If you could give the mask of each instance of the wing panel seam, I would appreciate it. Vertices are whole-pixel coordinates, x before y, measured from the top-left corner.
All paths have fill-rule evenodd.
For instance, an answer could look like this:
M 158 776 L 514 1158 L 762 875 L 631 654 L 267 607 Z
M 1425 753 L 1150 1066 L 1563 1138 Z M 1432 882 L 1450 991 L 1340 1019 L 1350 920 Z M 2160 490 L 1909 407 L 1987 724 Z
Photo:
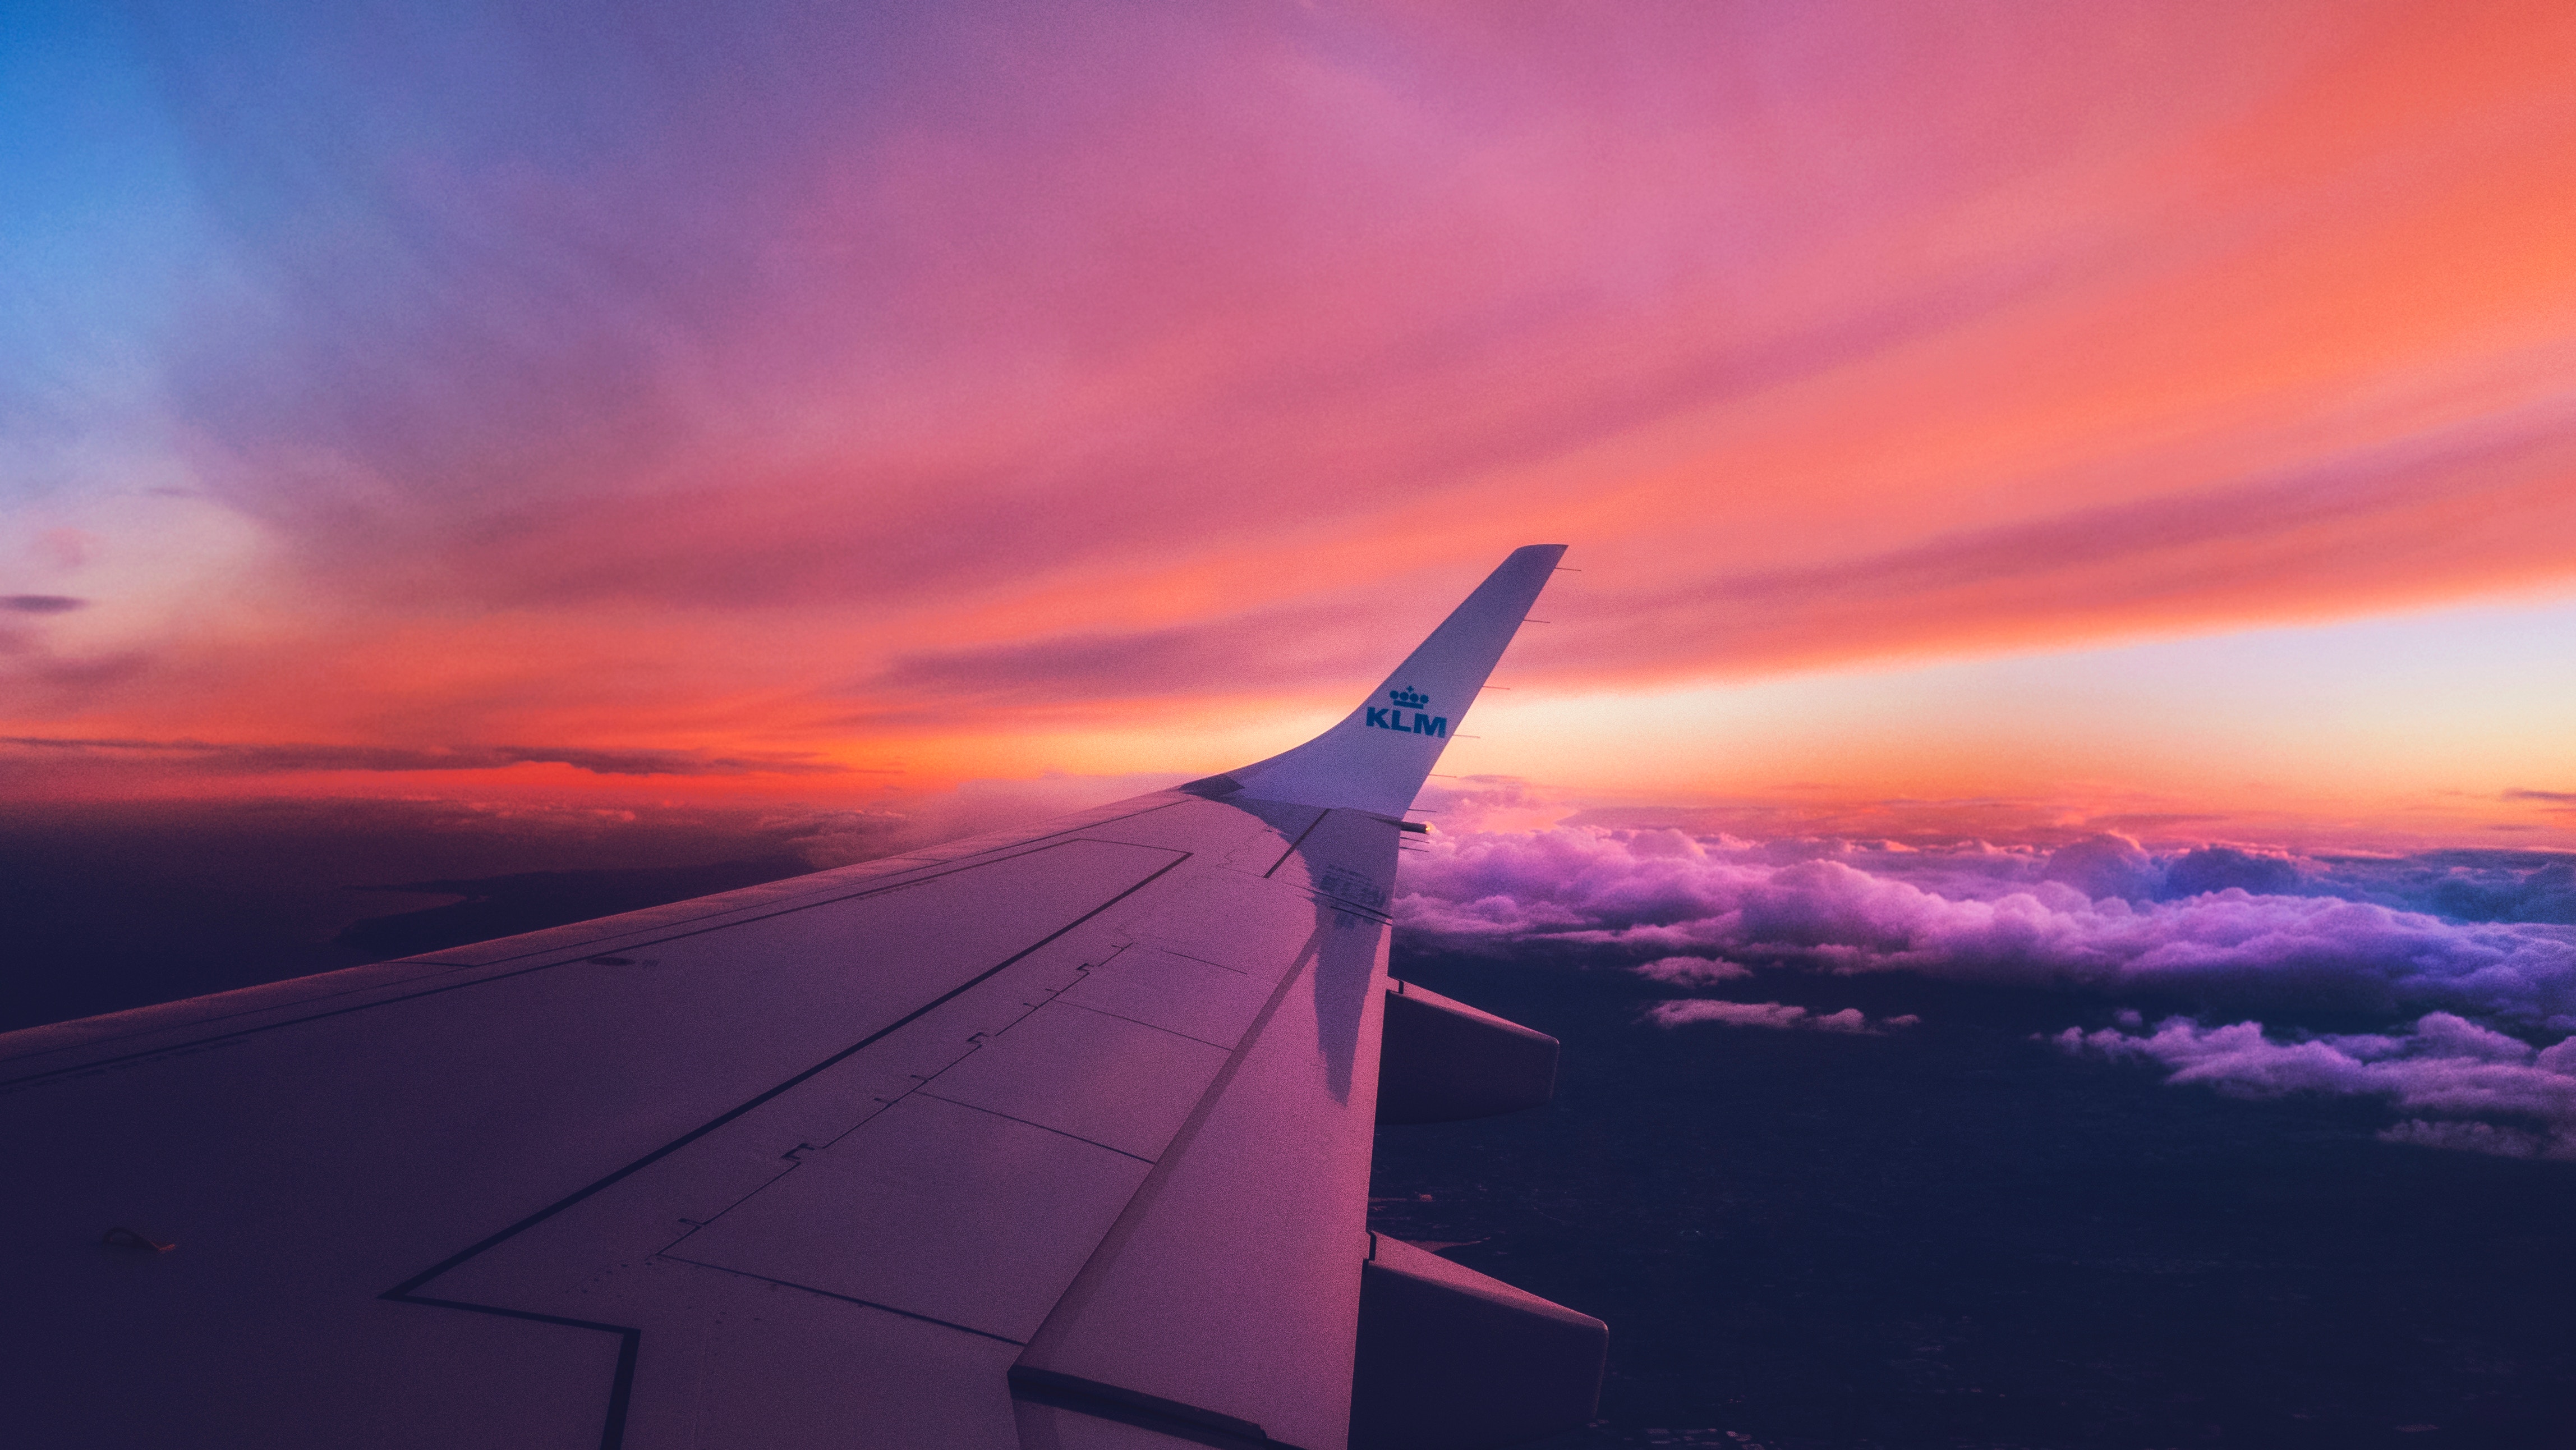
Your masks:
M 1263 873 L 1263 879 L 1268 879 L 1294 855 L 1305 839 L 1309 836 L 1333 813 L 1330 807 L 1321 810 L 1315 818 L 1289 845 L 1272 867 Z
M 1074 1008 L 1170 1035 L 1185 1041 L 1196 1043 L 1229 1052 L 1233 1050 L 1234 1044 L 1214 1041 L 1197 1035 L 1083 1003 L 1068 1001 L 1059 996 L 1055 1004 Z
M 1149 1166 L 1157 1161 L 1069 1131 L 980 1105 L 946 1097 L 929 1090 L 926 1084 L 904 1096 L 926 1098 L 970 1111 L 983 1114 L 1026 1126 L 1125 1157 Z
M 1016 1346 L 1025 1346 L 1024 1341 L 876 1301 L 836 1293 L 793 1281 L 777 1279 L 666 1252 L 657 1256 L 677 1263 L 808 1293 L 981 1337 Z M 448 1307 L 472 1308 L 477 1306 L 453 1304 Z M 414 1299 L 415 1303 L 444 1302 Z M 587 1326 L 606 1328 L 614 1326 Z
M 1174 859 L 1071 922 L 887 1026 L 634 1161 L 385 1291 L 379 1298 L 391 1302 L 429 1305 L 509 1317 L 547 1320 L 618 1333 L 625 1337 L 600 1443 L 602 1450 L 619 1450 L 632 1390 L 633 1370 L 642 1327 L 562 1320 L 529 1311 L 418 1296 L 414 1291 L 464 1263 L 606 1189 L 779 1096 L 923 1016 L 1090 921 L 1166 875 L 1191 858 L 1192 853 L 1171 848 L 1142 847 L 1172 852 Z

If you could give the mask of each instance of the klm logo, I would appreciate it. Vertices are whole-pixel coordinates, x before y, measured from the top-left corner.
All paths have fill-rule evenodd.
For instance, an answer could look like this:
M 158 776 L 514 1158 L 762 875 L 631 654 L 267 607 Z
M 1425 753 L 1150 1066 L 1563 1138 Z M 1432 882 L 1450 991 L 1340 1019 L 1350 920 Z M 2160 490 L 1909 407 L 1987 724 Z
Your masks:
M 1389 691 L 1393 707 L 1365 707 L 1365 724 L 1369 727 L 1446 738 L 1449 732 L 1447 719 L 1422 713 L 1430 698 L 1409 687 Z

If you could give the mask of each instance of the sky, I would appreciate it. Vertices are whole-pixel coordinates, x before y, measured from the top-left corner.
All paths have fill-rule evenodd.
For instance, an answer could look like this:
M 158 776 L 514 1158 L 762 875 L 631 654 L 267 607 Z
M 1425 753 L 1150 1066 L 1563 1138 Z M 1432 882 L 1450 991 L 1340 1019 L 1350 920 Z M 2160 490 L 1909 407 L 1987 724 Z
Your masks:
M 0 46 L 0 791 L 24 800 L 311 797 L 916 804 L 968 781 L 1218 770 L 1275 751 L 1335 716 L 1512 545 L 1564 541 L 1573 552 L 1452 767 L 1535 782 L 1576 803 L 1734 805 L 1833 818 L 1898 801 L 1929 829 L 1968 829 L 2001 800 L 2029 824 L 2349 846 L 2575 846 L 2576 444 L 2576 15 L 2552 5 L 1784 4 L 1569 6 L 18 6 Z

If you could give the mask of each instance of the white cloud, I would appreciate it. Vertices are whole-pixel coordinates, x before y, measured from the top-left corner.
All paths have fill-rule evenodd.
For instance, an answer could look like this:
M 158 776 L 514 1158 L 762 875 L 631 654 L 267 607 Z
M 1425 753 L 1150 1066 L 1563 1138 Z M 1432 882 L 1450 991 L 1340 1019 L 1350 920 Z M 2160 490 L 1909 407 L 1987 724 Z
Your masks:
M 1657 1003 L 1646 1013 L 1649 1021 L 1668 1028 L 1700 1023 L 1779 1029 L 1803 1029 L 1877 1036 L 1888 1029 L 1918 1025 L 1920 1018 L 1910 1014 L 1873 1023 L 1857 1008 L 1847 1008 L 1828 1014 L 1811 1013 L 1807 1008 L 1775 1002 L 1747 1003 L 1702 999 L 1680 999 Z
M 1668 985 L 1687 987 L 1711 985 L 1719 982 L 1749 978 L 1753 975 L 1752 969 L 1742 964 L 1719 958 L 1688 956 L 1669 956 L 1642 964 L 1634 969 L 1640 975 Z
M 1677 832 L 1565 828 L 1440 839 L 1405 863 L 1398 920 L 1413 931 L 1454 940 L 1543 939 L 1709 961 L 1798 963 L 1842 973 L 1904 969 L 1959 980 L 2039 984 L 2072 981 L 2105 989 L 2186 989 L 2208 996 L 2394 1013 L 2438 1007 L 2531 1026 L 2576 1031 L 2576 928 L 2551 923 L 2464 921 L 2377 901 L 2327 894 L 2258 894 L 2234 885 L 2169 901 L 2087 894 L 2107 878 L 2136 877 L 2139 863 L 2125 851 L 2084 842 L 2065 874 L 2087 884 L 2049 878 L 2058 853 L 1974 845 L 1947 851 L 1898 851 L 1843 842 L 1705 842 Z M 2232 868 L 2286 882 L 2310 882 L 2308 865 L 2238 850 L 2195 870 L 2212 879 Z
M 2179 1016 L 2159 1023 L 2151 1034 L 2069 1028 L 2053 1040 L 2068 1053 L 2151 1060 L 2173 1069 L 2170 1082 L 2204 1084 L 2233 1094 L 2264 1095 L 2304 1092 L 2381 1096 L 2415 1117 L 2381 1135 L 2391 1141 L 2523 1156 L 2576 1157 L 2576 1037 L 2543 1051 L 2445 1012 L 2433 1012 L 2400 1033 L 2311 1036 L 2289 1041 L 2274 1039 L 2254 1020 L 2210 1028 Z
M 2188 993 L 2273 1017 L 2311 1010 L 2376 1013 L 2394 1025 L 2386 1033 L 2268 1035 L 2258 1020 L 2207 1028 L 2181 1017 L 2148 1028 L 2134 1010 L 2100 1033 L 2070 1029 L 2056 1041 L 2076 1054 L 2155 1061 L 2181 1082 L 2237 1093 L 2317 1092 L 2382 1097 L 2406 1117 L 2383 1135 L 2388 1141 L 2519 1156 L 2576 1157 L 2576 1036 L 2541 1049 L 2498 1027 L 2534 1034 L 2576 1032 L 2576 928 L 2566 924 L 2571 862 L 2551 853 L 2442 851 L 2409 858 L 2315 858 L 2241 847 L 2212 846 L 2161 858 L 2123 837 L 2103 836 L 2052 849 L 1971 842 L 1940 849 L 1814 838 L 1752 842 L 1671 831 L 1560 827 L 1440 838 L 1407 861 L 1396 911 L 1406 928 L 1452 942 L 1553 941 L 1646 960 L 1634 969 L 1647 980 L 1684 990 L 1745 981 L 1780 967 L 1837 974 L 1903 971 L 1962 981 Z M 1872 1022 L 1855 1008 L 1824 1015 L 1786 1004 L 1684 999 L 1656 1004 L 1647 1019 L 1666 1028 L 1697 1024 L 1871 1033 L 1911 1024 L 1910 1015 Z M 2519 912 L 2541 920 L 2486 920 Z

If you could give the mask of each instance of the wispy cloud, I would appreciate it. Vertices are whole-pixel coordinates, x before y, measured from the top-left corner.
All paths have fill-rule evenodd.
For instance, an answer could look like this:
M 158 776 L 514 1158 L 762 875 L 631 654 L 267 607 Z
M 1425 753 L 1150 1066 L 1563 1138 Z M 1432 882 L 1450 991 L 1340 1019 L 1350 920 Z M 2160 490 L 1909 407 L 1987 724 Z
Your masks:
M 2313 856 L 2219 845 L 2158 854 L 2108 835 L 2045 848 L 1966 842 L 1935 849 L 1833 839 L 1699 839 L 1674 830 L 1555 829 L 1440 837 L 1405 861 L 1396 911 L 1403 926 L 1455 945 L 1552 943 L 1679 992 L 1749 996 L 1793 977 L 1904 973 L 1966 983 L 2083 988 L 2096 999 L 2199 1000 L 2204 1018 L 2256 1011 L 2290 1026 L 2278 1037 L 2251 1019 L 2213 1028 L 2178 1016 L 2149 1031 L 2071 1029 L 2057 1040 L 2071 1051 L 2155 1061 L 2173 1069 L 2174 1080 L 2248 1092 L 2311 1091 L 2382 1096 L 2413 1117 L 2389 1133 L 2397 1141 L 2522 1154 L 2576 1155 L 2576 948 L 2576 857 L 2546 852 L 2441 850 L 2404 857 Z M 1875 1032 L 1905 1023 L 1785 1004 L 1690 995 L 1653 1005 L 1653 1023 Z M 2320 1014 L 2388 1021 L 2385 1033 L 2300 1032 L 2294 1024 Z
M 1721 958 L 1677 955 L 1664 957 L 1637 965 L 1634 970 L 1640 975 L 1663 984 L 1686 987 L 1696 987 L 1751 978 L 1755 974 L 1751 967 Z
M 2576 1159 L 2576 1037 L 2541 1050 L 2448 1013 L 2434 1012 L 2393 1034 L 2274 1036 L 2253 1020 L 2212 1028 L 2179 1016 L 2162 1022 L 2151 1033 L 2069 1028 L 2053 1040 L 2068 1053 L 2151 1060 L 2172 1069 L 2171 1081 L 2255 1096 L 2303 1092 L 2384 1097 L 2413 1117 L 2381 1134 L 2388 1141 L 2501 1154 Z
M 1381 662 L 1330 628 L 1335 611 L 1310 605 L 1159 629 L 1043 637 L 1023 643 L 904 653 L 851 692 L 864 697 L 909 702 L 1057 704 L 1080 701 L 1288 689 L 1319 682 L 1341 683 L 1364 676 Z
M 1883 1035 L 1886 1031 L 1918 1025 L 1921 1019 L 1911 1013 L 1873 1021 L 1855 1007 L 1819 1014 L 1803 1007 L 1775 1002 L 1747 1003 L 1696 998 L 1659 1002 L 1648 1009 L 1647 1020 L 1668 1028 L 1700 1023 L 1788 1030 L 1809 1030 L 1859 1035 Z
M 2195 612 L 2259 617 L 2292 598 L 2314 601 L 2364 585 L 2349 572 L 2352 557 L 2400 553 L 2425 515 L 2463 510 L 2523 514 L 2576 468 L 2576 412 L 2559 398 L 2514 413 L 2355 449 L 2349 456 L 2310 461 L 2276 476 L 2239 479 L 2150 498 L 2087 506 L 1983 529 L 1946 533 L 1893 549 L 1711 579 L 1660 597 L 1629 593 L 1580 637 L 1541 641 L 1542 652 L 1599 661 L 1605 648 L 1669 650 L 1682 638 L 1698 638 L 1710 663 L 1768 664 L 1903 650 L 1942 637 L 2065 638 Z
M 806 757 L 782 756 L 735 757 L 696 751 L 615 750 L 520 746 L 469 746 L 428 749 L 300 743 L 217 743 L 189 740 L 100 739 L 0 736 L 0 747 L 58 758 L 82 758 L 228 775 L 340 771 L 387 773 L 492 770 L 520 764 L 555 763 L 602 776 L 708 776 L 762 774 L 816 775 L 872 772 Z

